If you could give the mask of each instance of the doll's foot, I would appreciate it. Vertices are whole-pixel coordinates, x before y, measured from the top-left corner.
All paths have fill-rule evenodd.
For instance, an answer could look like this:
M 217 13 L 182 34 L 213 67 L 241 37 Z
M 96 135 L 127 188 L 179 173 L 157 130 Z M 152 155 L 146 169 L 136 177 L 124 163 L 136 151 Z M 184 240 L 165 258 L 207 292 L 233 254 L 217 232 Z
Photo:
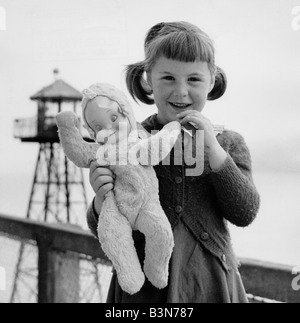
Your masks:
M 140 291 L 143 286 L 145 282 L 145 277 L 144 273 L 140 270 L 137 270 L 137 268 L 126 268 L 130 270 L 124 270 L 124 268 L 120 270 L 116 268 L 118 280 L 118 282 L 123 291 L 131 295 L 135 294 Z M 135 269 L 133 270 L 130 269 Z
M 153 263 L 151 264 L 145 262 L 144 269 L 145 274 L 150 282 L 152 283 L 152 285 L 159 289 L 162 289 L 168 286 L 168 265 L 164 266 L 160 265 L 154 267 Z

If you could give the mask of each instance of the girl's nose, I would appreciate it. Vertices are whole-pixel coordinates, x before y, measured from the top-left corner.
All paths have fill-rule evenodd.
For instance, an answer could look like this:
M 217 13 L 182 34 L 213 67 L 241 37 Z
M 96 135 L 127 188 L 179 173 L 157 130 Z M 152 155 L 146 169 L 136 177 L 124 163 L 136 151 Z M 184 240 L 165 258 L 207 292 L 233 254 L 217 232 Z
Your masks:
M 176 85 L 174 91 L 174 96 L 177 98 L 182 98 L 187 97 L 189 92 L 188 93 L 188 88 L 186 84 L 182 83 L 180 83 Z

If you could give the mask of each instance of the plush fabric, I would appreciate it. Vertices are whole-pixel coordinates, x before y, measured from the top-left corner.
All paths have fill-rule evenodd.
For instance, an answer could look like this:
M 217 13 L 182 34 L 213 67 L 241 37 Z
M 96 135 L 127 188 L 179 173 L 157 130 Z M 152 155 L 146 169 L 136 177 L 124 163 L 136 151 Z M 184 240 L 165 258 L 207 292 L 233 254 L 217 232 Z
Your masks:
M 77 127 L 78 123 L 77 116 L 71 112 L 62 112 L 57 115 L 57 123 L 59 130 L 60 141 L 67 157 L 79 167 L 89 167 L 91 162 L 96 159 L 99 164 L 109 166 L 116 176 L 114 190 L 107 194 L 98 221 L 97 235 L 103 250 L 111 261 L 117 273 L 119 282 L 122 289 L 129 294 L 135 294 L 141 289 L 145 281 L 145 275 L 154 286 L 160 289 L 165 288 L 168 283 L 168 267 L 174 245 L 174 240 L 171 226 L 160 204 L 157 177 L 152 165 L 157 164 L 168 155 L 173 146 L 180 133 L 181 129 L 179 122 L 173 122 L 167 125 L 156 135 L 152 137 L 145 135 L 143 139 L 140 138 L 137 125 L 128 102 L 124 100 L 124 96 L 120 94 L 120 104 L 127 114 L 131 124 L 135 123 L 132 131 L 129 135 L 130 139 L 114 145 L 110 144 L 100 145 L 96 143 L 90 144 L 84 141 Z M 110 86 L 98 84 L 84 92 L 83 107 L 87 108 L 87 95 L 90 99 L 102 95 L 117 103 L 119 91 Z M 138 230 L 143 233 L 146 238 L 145 255 L 143 270 L 135 248 L 131 230 Z M 128 149 L 127 155 L 122 154 L 122 160 L 118 160 L 113 152 L 123 150 L 125 144 Z

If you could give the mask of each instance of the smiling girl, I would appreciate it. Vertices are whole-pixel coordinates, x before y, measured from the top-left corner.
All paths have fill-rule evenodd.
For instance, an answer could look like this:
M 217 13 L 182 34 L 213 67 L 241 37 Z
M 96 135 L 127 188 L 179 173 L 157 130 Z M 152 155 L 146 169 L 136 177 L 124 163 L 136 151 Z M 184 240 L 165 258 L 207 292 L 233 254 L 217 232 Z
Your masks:
M 147 281 L 140 292 L 131 296 L 122 291 L 114 274 L 107 302 L 185 303 L 239 303 L 248 302 L 238 269 L 238 263 L 232 249 L 227 221 L 241 227 L 248 226 L 256 217 L 260 202 L 258 193 L 253 182 L 250 153 L 241 135 L 228 129 L 217 135 L 210 120 L 204 116 L 203 111 L 207 100 L 216 100 L 224 94 L 226 87 L 226 77 L 223 71 L 215 65 L 215 55 L 212 40 L 199 28 L 187 22 L 176 22 L 172 23 L 160 23 L 152 27 L 147 34 L 145 41 L 145 61 L 127 66 L 126 77 L 128 89 L 133 98 L 147 104 L 155 104 L 158 112 L 141 123 L 147 131 L 160 130 L 167 123 L 177 120 L 187 129 L 204 131 L 205 161 L 203 174 L 199 176 L 186 176 L 186 164 L 157 165 L 155 169 L 159 182 L 161 204 L 173 228 L 175 245 L 170 265 L 169 286 L 162 290 L 158 290 Z M 105 193 L 113 188 L 113 175 L 105 169 L 93 164 L 90 171 L 90 181 L 96 196 L 88 212 L 88 222 L 92 232 L 96 233 L 97 225 L 97 214 L 100 213 Z M 144 257 L 145 242 L 142 233 L 134 232 L 135 245 L 142 263 Z M 171 152 L 171 161 L 174 160 L 174 152 Z

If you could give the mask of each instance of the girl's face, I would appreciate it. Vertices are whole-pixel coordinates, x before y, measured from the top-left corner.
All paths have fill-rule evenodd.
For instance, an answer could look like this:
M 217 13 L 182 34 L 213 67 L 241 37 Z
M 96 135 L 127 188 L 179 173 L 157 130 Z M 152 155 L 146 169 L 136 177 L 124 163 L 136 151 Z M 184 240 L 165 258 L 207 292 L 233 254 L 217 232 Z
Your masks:
M 207 62 L 184 62 L 168 59 L 164 57 L 160 57 L 154 65 L 151 71 L 147 75 L 148 82 L 153 91 L 154 99 L 158 109 L 158 121 L 163 124 L 178 120 L 177 115 L 179 113 L 188 110 L 195 110 L 201 112 L 205 105 L 209 92 L 213 89 L 215 78 L 211 76 L 211 75 Z
M 108 142 L 112 144 L 116 143 L 128 137 L 131 130 L 128 118 L 121 113 L 120 113 L 118 104 L 114 101 L 111 100 L 106 97 L 98 96 L 89 102 L 86 109 L 85 113 L 85 117 L 88 124 L 95 134 L 98 142 L 101 143 Z

